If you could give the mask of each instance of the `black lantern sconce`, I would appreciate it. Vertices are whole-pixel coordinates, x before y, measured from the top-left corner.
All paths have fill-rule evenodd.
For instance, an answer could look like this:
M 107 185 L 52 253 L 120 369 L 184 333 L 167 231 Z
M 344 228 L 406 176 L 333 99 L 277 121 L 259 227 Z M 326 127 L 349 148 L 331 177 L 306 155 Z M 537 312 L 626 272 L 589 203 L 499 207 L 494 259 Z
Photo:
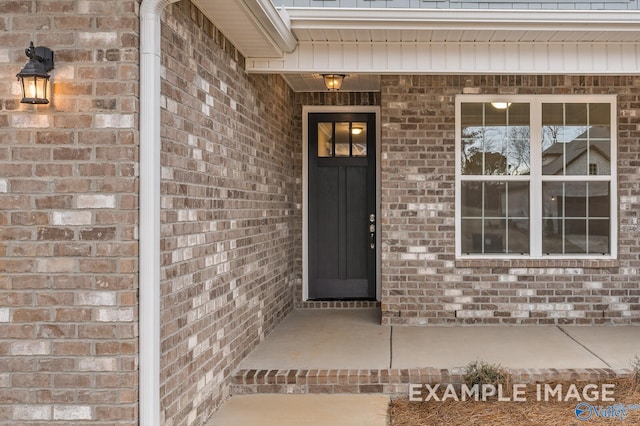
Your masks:
M 53 53 L 49 48 L 39 46 L 35 48 L 33 42 L 31 42 L 29 48 L 25 49 L 25 55 L 31 59 L 16 76 L 20 82 L 23 97 L 20 103 L 37 104 L 48 104 L 49 102 L 47 91 L 50 77 L 48 71 L 52 70 L 54 66 Z

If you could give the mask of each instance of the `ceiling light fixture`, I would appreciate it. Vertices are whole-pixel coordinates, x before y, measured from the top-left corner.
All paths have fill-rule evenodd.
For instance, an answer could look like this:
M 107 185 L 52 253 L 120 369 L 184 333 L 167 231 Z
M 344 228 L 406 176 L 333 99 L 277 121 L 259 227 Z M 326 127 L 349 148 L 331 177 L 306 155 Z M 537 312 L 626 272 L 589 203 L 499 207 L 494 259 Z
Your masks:
M 491 104 L 495 109 L 502 110 L 509 108 L 511 104 L 510 102 L 492 102 Z
M 337 91 L 341 88 L 345 75 L 343 74 L 323 74 L 322 76 L 324 81 L 325 87 L 330 91 Z

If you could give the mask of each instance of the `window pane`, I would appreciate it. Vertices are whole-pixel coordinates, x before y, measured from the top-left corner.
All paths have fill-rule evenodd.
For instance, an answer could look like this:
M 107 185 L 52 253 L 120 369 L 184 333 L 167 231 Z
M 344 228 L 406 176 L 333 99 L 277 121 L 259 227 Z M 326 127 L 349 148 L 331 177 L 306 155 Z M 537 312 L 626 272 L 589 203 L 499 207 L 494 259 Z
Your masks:
M 565 184 L 564 203 L 565 201 L 564 212 L 565 216 L 579 218 L 587 217 L 587 184 L 584 182 L 567 182 Z
M 332 138 L 333 138 L 332 131 L 332 123 L 328 122 L 322 122 L 318 124 L 318 157 L 330 157 L 333 155 Z
M 462 128 L 461 151 L 462 172 L 466 175 L 525 175 L 530 173 L 530 141 L 529 104 L 503 103 L 472 103 L 461 105 L 462 114 L 461 121 Z
M 510 253 L 529 254 L 530 251 L 529 246 L 530 224 L 528 219 L 523 220 L 521 219 L 508 220 L 508 252 Z
M 463 181 L 461 185 L 462 217 L 462 252 L 473 254 L 500 253 L 506 254 L 510 253 L 529 254 L 529 182 L 475 182 Z
M 610 252 L 610 223 L 609 219 L 610 205 L 610 191 L 608 182 L 543 182 L 543 250 L 544 254 L 591 253 L 602 253 L 606 254 Z
M 586 234 L 586 220 L 570 219 L 566 219 L 565 224 L 564 239 L 565 249 L 564 253 L 587 253 Z
M 349 122 L 343 122 L 341 123 L 335 123 L 335 157 L 350 157 L 350 143 Z
M 462 252 L 468 254 L 473 254 L 482 253 L 482 219 L 463 219 L 461 222 L 461 236 L 462 234 L 461 248 Z
M 506 253 L 506 220 L 485 220 L 484 233 L 483 239 L 484 253 Z
M 543 104 L 542 108 L 543 114 L 542 122 L 543 130 L 542 159 L 544 175 L 611 175 L 610 161 L 611 130 L 610 125 L 610 104 Z
M 506 194 L 506 182 L 484 182 L 484 217 L 505 217 L 506 213 L 506 205 L 507 201 Z
M 482 184 L 481 182 L 472 182 L 466 181 L 461 183 L 461 199 L 462 211 L 461 213 L 462 217 L 482 217 L 482 207 L 483 203 Z
M 588 240 L 589 253 L 608 254 L 610 251 L 609 235 L 610 225 L 610 221 L 607 219 L 590 219 L 588 222 L 589 227 Z
M 530 198 L 529 189 L 529 182 L 508 182 L 508 204 L 509 208 L 508 213 L 509 217 L 518 218 L 529 218 L 529 202 Z
M 564 194 L 564 183 L 560 182 L 545 182 L 543 185 L 543 198 L 542 202 L 543 210 L 543 216 L 549 218 L 564 216 L 563 203 L 558 200 L 563 200 Z
M 606 218 L 610 218 L 610 197 L 609 182 L 591 182 L 588 184 L 589 204 L 588 202 L 589 210 L 589 217 L 591 218 L 595 217 Z
M 484 105 L 483 103 L 461 103 L 461 124 L 463 129 L 470 126 L 473 127 L 479 127 L 484 125 L 483 117 Z
M 367 157 L 367 122 L 353 122 L 352 125 L 351 135 L 352 139 L 352 156 L 357 157 Z

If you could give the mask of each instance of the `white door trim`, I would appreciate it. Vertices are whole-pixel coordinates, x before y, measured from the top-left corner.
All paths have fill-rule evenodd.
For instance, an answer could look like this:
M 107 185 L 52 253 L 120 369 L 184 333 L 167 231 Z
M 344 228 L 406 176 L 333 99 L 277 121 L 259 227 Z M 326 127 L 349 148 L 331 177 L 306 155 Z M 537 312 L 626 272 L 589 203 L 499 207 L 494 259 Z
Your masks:
M 309 266 L 308 257 L 309 249 L 308 196 L 309 185 L 308 176 L 309 169 L 308 160 L 308 117 L 309 113 L 374 113 L 376 122 L 376 224 L 376 300 L 380 300 L 381 296 L 381 253 L 380 248 L 381 244 L 380 221 L 381 187 L 380 183 L 381 167 L 381 143 L 380 106 L 303 106 L 302 113 L 302 144 L 303 166 L 302 170 L 303 218 L 302 262 L 303 266 L 302 276 L 303 288 L 302 297 L 303 301 L 307 301 L 309 288 L 308 271 Z

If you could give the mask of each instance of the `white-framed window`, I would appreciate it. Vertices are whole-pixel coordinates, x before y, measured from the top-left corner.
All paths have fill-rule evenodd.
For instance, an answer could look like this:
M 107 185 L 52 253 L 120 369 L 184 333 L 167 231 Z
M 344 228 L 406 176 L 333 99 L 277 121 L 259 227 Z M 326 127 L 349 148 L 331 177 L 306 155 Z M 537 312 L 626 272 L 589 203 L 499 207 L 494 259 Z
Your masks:
M 458 258 L 616 258 L 617 250 L 616 96 L 612 95 L 458 95 L 456 99 L 456 254 Z

